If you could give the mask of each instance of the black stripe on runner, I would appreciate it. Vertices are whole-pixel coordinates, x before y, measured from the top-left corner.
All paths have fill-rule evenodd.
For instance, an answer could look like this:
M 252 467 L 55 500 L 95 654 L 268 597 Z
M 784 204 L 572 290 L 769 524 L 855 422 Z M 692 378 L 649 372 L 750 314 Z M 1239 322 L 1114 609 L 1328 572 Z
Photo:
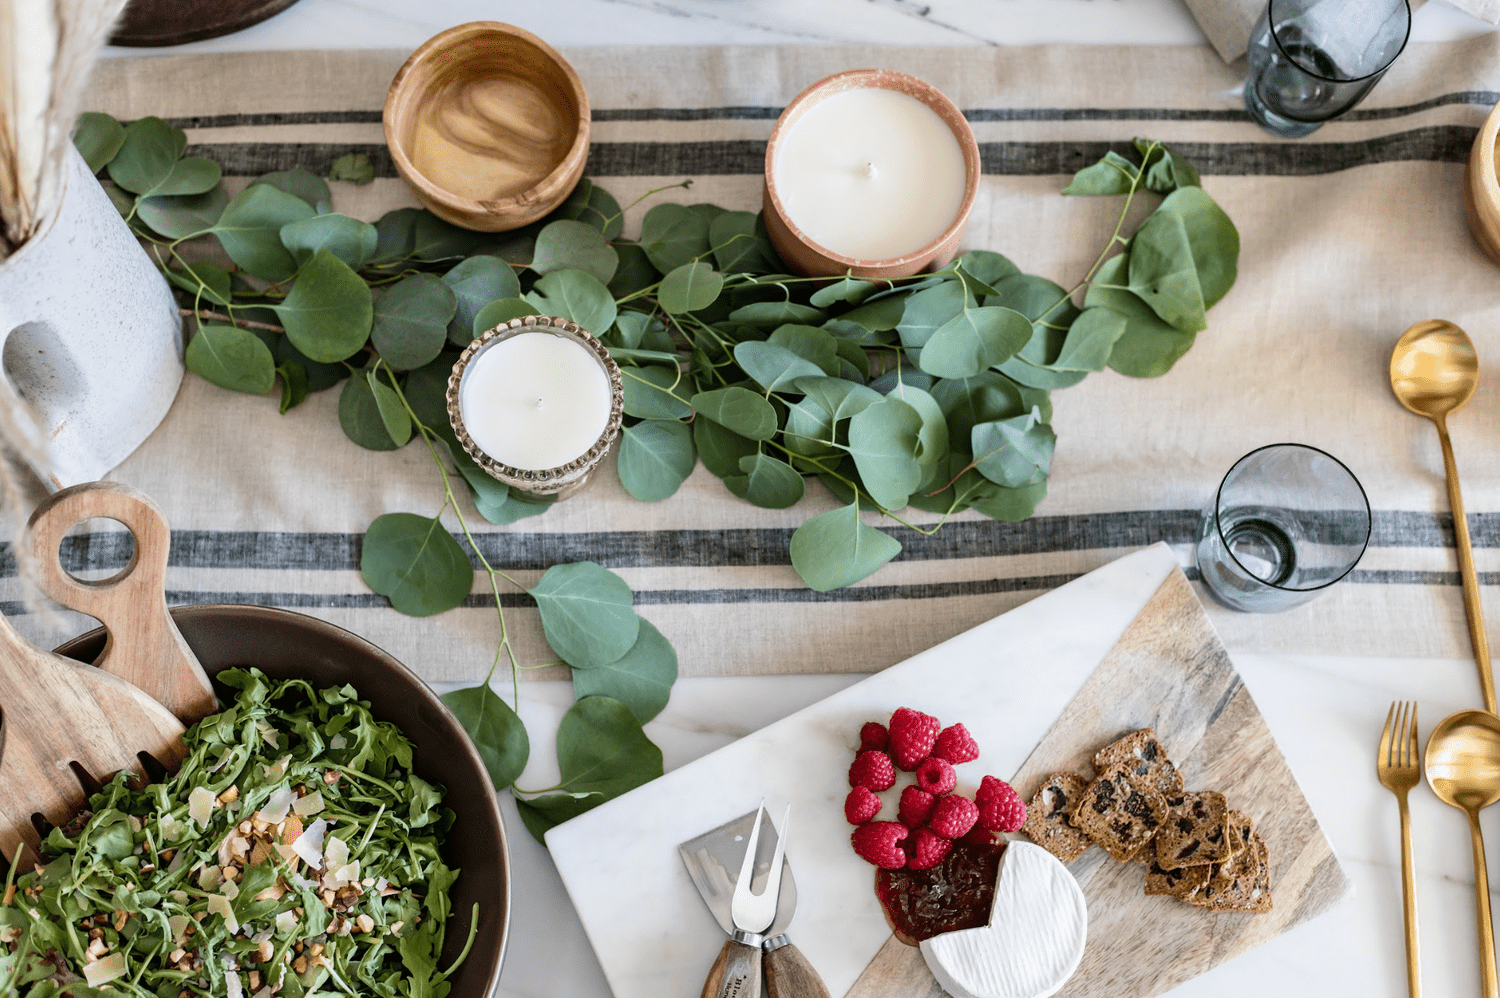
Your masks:
M 1264 176 L 1305 176 L 1327 174 L 1359 166 L 1405 161 L 1466 163 L 1477 127 L 1449 125 L 1415 129 L 1352 142 L 1296 143 L 1245 142 L 1237 143 L 1173 143 L 1173 148 L 1195 164 L 1203 175 Z M 727 176 L 760 175 L 764 169 L 765 143 L 759 139 L 686 142 L 596 142 L 591 145 L 585 173 L 593 177 L 652 176 Z M 186 153 L 213 158 L 229 176 L 255 176 L 299 166 L 324 173 L 336 158 L 355 151 L 370 158 L 377 177 L 398 176 L 388 150 L 383 144 L 265 143 L 209 143 L 189 145 Z M 981 170 L 988 175 L 1068 175 L 1100 159 L 1108 150 L 1124 151 L 1127 144 L 1116 142 L 980 142 Z

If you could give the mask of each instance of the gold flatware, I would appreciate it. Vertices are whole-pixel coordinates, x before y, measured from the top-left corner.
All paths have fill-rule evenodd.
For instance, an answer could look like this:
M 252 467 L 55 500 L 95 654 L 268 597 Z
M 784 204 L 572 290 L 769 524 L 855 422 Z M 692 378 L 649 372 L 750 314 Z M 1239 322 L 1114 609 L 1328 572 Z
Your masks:
M 1478 362 L 1473 343 L 1461 328 L 1445 320 L 1429 320 L 1412 325 L 1397 342 L 1390 361 L 1390 381 L 1397 399 L 1407 410 L 1430 419 L 1437 427 L 1444 460 L 1447 489 L 1453 519 L 1465 610 L 1479 671 L 1485 710 L 1496 713 L 1496 699 L 1479 589 L 1454 455 L 1446 425 L 1446 416 L 1464 405 L 1474 393 L 1478 376 Z
M 1393 702 L 1387 717 L 1378 748 L 1376 770 L 1379 782 L 1397 797 L 1399 811 L 1401 835 L 1403 905 L 1409 998 L 1420 998 L 1417 920 L 1414 875 L 1408 801 L 1408 792 L 1419 783 L 1421 765 L 1418 747 L 1417 705 L 1413 702 Z
M 1482 989 L 1483 998 L 1500 998 L 1500 986 L 1497 982 L 1496 961 L 1487 873 L 1482 836 L 1478 820 L 1478 811 L 1500 799 L 1500 718 L 1485 711 L 1465 710 L 1446 717 L 1430 734 L 1425 755 L 1426 778 L 1431 789 L 1441 800 L 1465 812 L 1469 820 L 1476 880 L 1475 886 Z

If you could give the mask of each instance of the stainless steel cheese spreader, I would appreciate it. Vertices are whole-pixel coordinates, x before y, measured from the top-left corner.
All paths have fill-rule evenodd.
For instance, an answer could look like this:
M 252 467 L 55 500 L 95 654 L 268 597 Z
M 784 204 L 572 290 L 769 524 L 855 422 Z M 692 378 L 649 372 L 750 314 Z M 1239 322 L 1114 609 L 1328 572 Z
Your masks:
M 731 936 L 704 985 L 703 996 L 759 995 L 762 967 L 770 998 L 829 998 L 826 986 L 786 933 L 796 910 L 797 892 L 790 865 L 783 856 L 790 808 L 784 818 L 780 837 L 770 820 L 762 821 L 763 808 L 758 808 L 678 846 L 680 854 L 698 892 L 722 928 Z M 746 934 L 735 918 L 734 901 L 740 883 L 748 883 L 747 892 L 758 891 L 762 908 L 774 906 L 774 918 L 758 932 L 751 932 L 764 952 L 763 961 L 751 950 L 758 944 L 745 938 L 741 949 L 735 943 Z M 778 870 L 775 894 L 769 882 L 773 868 Z M 732 956 L 736 961 L 732 967 L 725 964 Z

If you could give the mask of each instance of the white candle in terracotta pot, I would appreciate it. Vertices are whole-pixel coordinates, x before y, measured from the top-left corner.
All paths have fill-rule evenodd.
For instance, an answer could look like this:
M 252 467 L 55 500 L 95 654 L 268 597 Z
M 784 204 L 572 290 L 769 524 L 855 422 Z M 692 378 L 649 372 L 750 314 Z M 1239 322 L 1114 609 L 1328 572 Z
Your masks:
M 772 168 L 773 180 L 787 220 L 808 239 L 838 255 L 861 260 L 887 260 L 913 253 L 938 239 L 957 219 L 966 194 L 967 172 L 963 150 L 949 125 L 927 104 L 898 90 L 871 87 L 850 89 L 820 98 L 798 116 L 780 137 Z

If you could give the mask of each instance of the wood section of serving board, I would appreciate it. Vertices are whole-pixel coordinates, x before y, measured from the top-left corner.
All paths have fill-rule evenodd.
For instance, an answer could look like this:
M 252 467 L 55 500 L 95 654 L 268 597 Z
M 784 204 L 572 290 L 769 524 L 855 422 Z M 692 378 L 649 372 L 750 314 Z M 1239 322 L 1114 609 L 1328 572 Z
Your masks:
M 1096 846 L 1070 865 L 1088 901 L 1088 943 L 1080 968 L 1058 995 L 1066 998 L 1148 998 L 1171 989 L 1325 911 L 1347 893 L 1349 882 L 1256 706 L 1183 573 L 1175 568 L 1028 758 L 1011 782 L 1028 799 L 1044 776 L 1068 769 L 1092 779 L 1092 753 L 1118 736 L 1140 727 L 1153 727 L 1190 788 L 1224 792 L 1231 807 L 1247 812 L 1266 841 L 1270 859 L 1274 909 L 1263 914 L 1213 913 L 1168 898 L 1143 894 L 1144 865 L 1114 861 Z M 892 936 L 848 992 L 845 998 L 937 998 L 945 994 L 927 969 L 920 951 Z

